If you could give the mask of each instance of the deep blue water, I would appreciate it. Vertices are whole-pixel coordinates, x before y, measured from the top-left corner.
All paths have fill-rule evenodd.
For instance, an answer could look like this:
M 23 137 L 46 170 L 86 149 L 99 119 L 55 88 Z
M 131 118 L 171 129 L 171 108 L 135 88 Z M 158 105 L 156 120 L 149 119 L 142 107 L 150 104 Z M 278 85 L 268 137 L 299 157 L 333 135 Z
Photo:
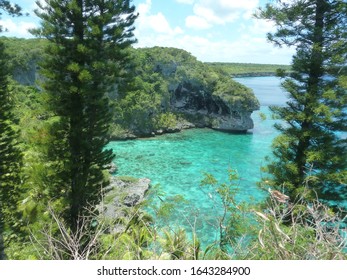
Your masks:
M 252 114 L 255 126 L 253 130 L 246 134 L 233 134 L 220 132 L 208 129 L 193 129 L 174 134 L 169 134 L 153 138 L 129 141 L 112 142 L 107 146 L 112 148 L 116 156 L 115 161 L 118 167 L 117 175 L 126 175 L 136 177 L 146 177 L 151 179 L 153 184 L 160 184 L 161 190 L 165 193 L 164 200 L 169 201 L 177 195 L 181 195 L 187 201 L 176 208 L 168 221 L 171 225 L 175 224 L 186 227 L 188 234 L 192 225 L 195 225 L 198 234 L 203 244 L 209 243 L 215 240 L 217 232 L 214 227 L 216 223 L 216 218 L 221 212 L 218 196 L 212 189 L 205 189 L 199 186 L 205 172 L 213 174 L 221 182 L 226 182 L 228 177 L 228 168 L 236 169 L 239 175 L 237 201 L 242 202 L 261 201 L 265 194 L 256 184 L 262 176 L 260 168 L 264 163 L 264 157 L 270 155 L 272 139 L 278 134 L 273 127 L 274 122 L 270 117 L 269 105 L 283 105 L 287 99 L 279 84 L 279 79 L 275 77 L 254 77 L 234 79 L 253 89 L 261 105 L 260 111 L 268 117 L 263 121 L 258 111 Z

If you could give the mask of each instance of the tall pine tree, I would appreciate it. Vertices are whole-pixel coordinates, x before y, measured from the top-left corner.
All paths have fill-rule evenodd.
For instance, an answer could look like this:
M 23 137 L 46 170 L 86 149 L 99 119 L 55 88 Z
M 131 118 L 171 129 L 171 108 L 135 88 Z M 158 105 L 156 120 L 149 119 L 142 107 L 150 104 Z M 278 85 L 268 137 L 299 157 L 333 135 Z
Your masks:
M 277 45 L 296 46 L 296 54 L 293 58 L 292 66 L 293 72 L 282 84 L 284 88 L 289 94 L 289 100 L 286 107 L 273 107 L 273 111 L 280 119 L 284 120 L 284 124 L 277 124 L 276 128 L 282 133 L 275 140 L 273 144 L 273 158 L 267 169 L 273 176 L 270 181 L 275 188 L 285 188 L 293 200 L 307 187 L 316 192 L 323 198 L 336 199 L 346 199 L 347 175 L 347 140 L 340 134 L 347 131 L 347 98 L 346 89 L 347 65 L 346 33 L 347 19 L 347 1 L 335 0 L 296 0 L 291 2 L 278 0 L 268 5 L 259 12 L 258 17 L 274 21 L 277 28 L 276 32 L 268 35 L 268 39 Z
M 4 250 L 10 239 L 18 233 L 19 223 L 19 217 L 17 209 L 17 206 L 19 198 L 19 187 L 21 182 L 20 177 L 20 170 L 22 159 L 21 153 L 18 147 L 18 134 L 14 127 L 15 119 L 12 111 L 13 105 L 13 98 L 9 89 L 8 72 L 4 43 L 0 42 L 0 260 L 5 258 Z M 16 16 L 21 14 L 21 9 L 18 5 L 13 5 L 8 1 L 0 1 L 0 11 L 2 10 L 11 15 Z M 1 25 L 0 27 L 0 31 L 2 31 Z
M 57 176 L 49 190 L 49 198 L 61 206 L 66 220 L 74 232 L 78 227 L 78 217 L 84 213 L 85 209 L 98 203 L 100 199 L 100 193 L 103 182 L 103 174 L 104 166 L 112 160 L 112 151 L 103 149 L 109 140 L 109 126 L 112 120 L 110 104 L 107 94 L 115 89 L 115 85 L 122 72 L 122 68 L 127 59 L 127 48 L 136 41 L 133 37 L 133 24 L 136 17 L 134 13 L 135 7 L 131 5 L 131 1 L 121 0 L 45 0 L 45 4 L 37 3 L 40 9 L 36 13 L 42 20 L 42 27 L 34 32 L 38 35 L 47 38 L 50 42 L 44 61 L 41 65 L 44 80 L 43 87 L 49 96 L 49 109 L 55 116 L 50 128 L 52 137 L 49 149 L 48 157 L 51 161 Z

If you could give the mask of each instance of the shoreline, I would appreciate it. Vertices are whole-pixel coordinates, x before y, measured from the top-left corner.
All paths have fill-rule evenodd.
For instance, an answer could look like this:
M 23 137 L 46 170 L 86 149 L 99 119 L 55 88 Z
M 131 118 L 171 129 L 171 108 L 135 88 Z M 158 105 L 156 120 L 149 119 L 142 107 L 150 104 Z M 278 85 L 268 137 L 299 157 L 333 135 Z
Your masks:
M 110 142 L 116 142 L 136 140 L 142 140 L 151 139 L 159 136 L 163 136 L 169 134 L 177 134 L 187 130 L 202 129 L 220 132 L 233 135 L 242 135 L 253 134 L 253 129 L 251 129 L 243 131 L 230 131 L 226 130 L 216 129 L 209 127 L 186 127 L 188 128 L 183 128 L 179 130 L 171 131 L 166 131 L 156 134 L 158 133 L 153 132 L 153 134 L 146 135 L 142 136 L 137 136 L 132 134 L 128 136 L 113 138 L 110 139 Z

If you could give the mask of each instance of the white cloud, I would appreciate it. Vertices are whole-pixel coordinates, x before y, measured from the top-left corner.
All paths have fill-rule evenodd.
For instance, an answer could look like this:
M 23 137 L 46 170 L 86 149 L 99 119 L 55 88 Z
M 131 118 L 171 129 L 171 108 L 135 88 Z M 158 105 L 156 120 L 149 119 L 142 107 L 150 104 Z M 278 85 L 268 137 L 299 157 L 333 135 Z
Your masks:
M 156 14 L 152 14 L 150 13 L 152 2 L 151 0 L 146 0 L 146 2 L 138 5 L 137 10 L 139 12 L 139 16 L 137 20 L 137 31 L 134 33 L 137 35 L 142 32 L 153 32 L 158 33 L 169 34 L 173 36 L 179 34 L 183 33 L 183 30 L 179 27 L 172 28 L 164 15 L 160 12 Z
M 226 0 L 199 0 L 194 4 L 193 11 L 194 15 L 187 17 L 186 22 L 186 27 L 197 29 L 197 25 L 191 24 L 192 18 L 193 16 L 195 23 L 200 22 L 198 21 L 208 23 L 203 25 L 199 29 L 206 29 L 211 27 L 216 24 L 219 25 L 234 22 L 242 16 L 249 18 L 253 11 L 257 8 L 259 4 L 259 0 L 232 0 L 234 1 Z
M 217 6 L 218 8 L 218 6 L 224 9 L 231 10 L 235 9 L 250 10 L 255 8 L 258 7 L 259 3 L 259 0 L 244 0 L 240 1 L 234 0 L 235 1 L 225 0 L 214 1 L 208 0 L 203 0 L 203 2 L 206 2 L 210 4 L 216 2 Z
M 140 3 L 137 8 L 138 13 L 139 11 L 140 16 L 144 16 L 149 13 L 151 6 L 151 0 L 146 0 L 146 2 L 144 3 Z
M 194 13 L 186 18 L 186 26 L 193 29 L 206 29 L 217 24 L 231 24 L 226 28 L 233 32 L 224 34 L 219 38 L 218 29 L 211 28 L 209 33 L 202 35 L 196 35 L 202 33 L 185 32 L 179 27 L 172 27 L 163 13 L 159 12 L 155 14 L 151 13 L 152 0 L 144 0 L 144 3 L 138 6 L 138 11 L 142 13 L 139 18 L 135 32 L 138 42 L 134 47 L 151 47 L 155 46 L 174 47 L 187 50 L 200 60 L 206 62 L 232 62 L 289 64 L 294 50 L 283 48 L 281 49 L 273 47 L 271 43 L 267 42 L 265 34 L 274 30 L 274 25 L 270 22 L 264 20 L 250 19 L 244 22 L 243 17 L 253 9 L 257 7 L 258 0 L 252 0 L 248 1 L 240 0 L 238 4 L 233 0 L 216 0 L 212 1 L 208 0 L 196 0 L 193 9 Z M 232 23 L 238 16 L 240 21 Z
M 276 30 L 276 26 L 274 22 L 272 21 L 265 20 L 261 19 L 252 19 L 253 23 L 253 25 L 249 28 L 249 32 L 259 35 L 263 35 L 269 32 L 273 32 Z
M 2 20 L 0 20 L 0 24 L 5 32 L 3 35 L 6 35 L 6 31 L 11 34 L 11 36 L 23 38 L 27 38 L 32 37 L 28 30 L 37 27 L 35 23 L 23 21 L 14 20 L 10 18 Z
M 196 29 L 207 29 L 211 27 L 212 26 L 205 18 L 193 15 L 194 16 L 189 16 L 187 17 L 185 23 L 186 21 L 186 27 Z

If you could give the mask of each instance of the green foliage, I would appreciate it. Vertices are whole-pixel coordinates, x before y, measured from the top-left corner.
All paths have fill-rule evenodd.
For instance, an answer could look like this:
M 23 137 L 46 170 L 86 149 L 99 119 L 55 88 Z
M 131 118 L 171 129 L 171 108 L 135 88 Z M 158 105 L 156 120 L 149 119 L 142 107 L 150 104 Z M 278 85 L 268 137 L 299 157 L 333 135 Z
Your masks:
M 277 118 L 284 120 L 285 124 L 279 124 L 275 126 L 282 134 L 275 139 L 273 145 L 273 156 L 266 170 L 272 176 L 266 179 L 275 189 L 284 187 L 293 200 L 304 190 L 308 182 L 310 187 L 319 193 L 321 198 L 337 200 L 346 198 L 344 189 L 347 185 L 346 175 L 347 165 L 347 138 L 343 139 L 339 134 L 347 131 L 347 101 L 346 88 L 343 82 L 346 76 L 346 45 L 342 42 L 346 41 L 347 4 L 343 1 L 334 1 L 317 0 L 313 1 L 299 1 L 289 4 L 278 1 L 267 5 L 265 9 L 261 10 L 258 16 L 265 19 L 272 20 L 277 23 L 277 32 L 268 35 L 269 40 L 278 45 L 294 45 L 297 52 L 293 59 L 291 78 L 285 79 L 282 86 L 289 94 L 290 99 L 285 107 L 272 107 Z
M 178 120 L 176 115 L 170 112 L 166 112 L 168 113 L 163 113 L 159 114 L 155 120 L 155 127 L 156 129 L 165 128 L 174 128 L 177 126 Z
M 239 178 L 237 173 L 234 169 L 229 169 L 228 183 L 219 183 L 213 175 L 209 174 L 205 174 L 205 176 L 201 183 L 202 188 L 207 188 L 206 193 L 213 202 L 215 208 L 222 209 L 221 215 L 216 217 L 218 224 L 219 239 L 215 243 L 210 245 L 206 250 L 204 254 L 209 258 L 218 259 L 229 259 L 235 257 L 241 257 L 246 250 L 241 247 L 245 246 L 244 239 L 249 239 L 252 235 L 254 227 L 248 213 L 249 212 L 248 207 L 243 203 L 237 203 L 235 199 L 239 188 L 237 187 Z
M 4 251 L 12 240 L 19 240 L 21 222 L 19 213 L 16 206 L 18 202 L 21 190 L 20 189 L 21 178 L 20 177 L 20 170 L 22 162 L 22 156 L 18 144 L 18 132 L 15 127 L 15 118 L 13 112 L 13 108 L 14 104 L 12 94 L 9 88 L 9 82 L 8 77 L 10 72 L 7 58 L 5 51 L 5 45 L 0 40 L 0 63 L 1 67 L 0 72 L 0 259 L 6 258 Z M 0 0 L 0 20 L 3 11 L 12 16 L 21 16 L 21 7 L 6 0 Z M 0 26 L 0 32 L 3 31 L 1 24 Z
M 8 66 L 10 71 L 15 79 L 22 77 L 28 76 L 31 74 L 28 72 L 35 72 L 37 71 L 36 67 L 38 62 L 43 59 L 44 54 L 44 50 L 47 45 L 47 40 L 43 39 L 24 39 L 4 37 L 0 37 L 0 39 L 4 44 L 6 48 L 6 53 L 8 56 Z M 34 80 L 25 80 L 21 78 L 20 82 L 27 84 L 34 82 Z
M 16 121 L 13 108 L 14 108 L 13 92 L 10 91 L 6 59 L 4 51 L 4 45 L 0 42 L 0 121 L 0 258 L 3 259 L 3 241 L 6 247 L 11 240 L 17 240 L 20 236 L 21 219 L 20 214 L 17 208 L 21 191 L 21 177 L 20 172 L 22 164 L 22 154 L 19 148 L 18 139 L 19 134 L 16 125 Z
M 188 254 L 187 247 L 188 249 L 190 245 L 190 241 L 187 239 L 186 232 L 182 229 L 178 229 L 177 231 L 171 232 L 167 230 L 163 230 L 163 248 L 165 252 L 169 254 L 171 259 L 176 260 L 184 260 L 191 259 L 191 256 L 188 256 L 187 252 Z
M 272 75 L 276 75 L 278 70 L 279 71 L 283 72 L 288 71 L 288 73 L 291 69 L 292 68 L 288 65 L 280 65 L 264 64 L 242 63 L 206 63 L 209 65 L 215 68 L 221 69 L 229 75 L 232 76 L 253 76 Z
M 0 256 L 5 242 L 7 257 L 11 259 L 237 259 L 245 258 L 264 259 L 346 259 L 342 250 L 345 245 L 340 226 L 343 220 L 317 201 L 288 204 L 271 199 L 267 208 L 253 211 L 256 215 L 250 215 L 249 206 L 236 202 L 238 177 L 236 171 L 230 170 L 228 183 L 221 183 L 208 173 L 202 181 L 202 188 L 222 213 L 216 219 L 218 239 L 205 248 L 201 247 L 193 219 L 198 217 L 184 212 L 190 206 L 183 196 L 166 197 L 162 192 L 148 195 L 158 197 L 160 202 L 149 201 L 155 214 L 155 219 L 142 210 L 143 204 L 133 208 L 124 207 L 120 216 L 107 220 L 97 214 L 93 207 L 101 198 L 100 190 L 107 180 L 103 166 L 113 157 L 104 147 L 112 133 L 116 136 L 135 130 L 146 134 L 158 130 L 175 128 L 179 122 L 188 117 L 173 111 L 171 107 L 171 94 L 180 87 L 209 93 L 243 109 L 252 109 L 258 102 L 249 90 L 230 79 L 230 74 L 263 71 L 268 68 L 262 65 L 203 64 L 185 51 L 173 48 L 127 49 L 133 41 L 131 25 L 136 17 L 129 1 L 94 1 L 101 10 L 94 13 L 89 10 L 91 1 L 46 1 L 50 5 L 41 7 L 42 28 L 35 32 L 46 39 L 29 40 L 0 38 L 0 177 Z M 304 195 L 314 196 L 306 190 L 316 189 L 328 197 L 327 192 L 333 192 L 336 186 L 343 190 L 346 185 L 346 141 L 337 137 L 337 132 L 346 131 L 346 101 L 347 75 L 345 70 L 346 32 L 341 28 L 346 21 L 346 6 L 344 2 L 324 3 L 330 7 L 323 13 L 330 24 L 323 28 L 324 33 L 336 40 L 319 42 L 320 29 L 314 16 L 318 11 L 313 8 L 324 0 L 300 1 L 308 6 L 287 7 L 286 13 L 269 9 L 261 16 L 286 21 L 278 33 L 269 38 L 275 42 L 296 44 L 298 52 L 294 59 L 292 77 L 283 84 L 293 98 L 286 108 L 274 108 L 274 113 L 286 121 L 286 125 L 276 127 L 283 133 L 274 142 L 275 160 L 267 167 L 273 177 L 267 179 L 270 185 L 283 188 L 296 200 Z M 191 224 L 191 236 L 177 224 L 166 222 L 178 213 Z M 316 27 L 298 36 L 292 23 L 301 25 L 298 16 L 305 19 L 305 28 Z M 40 89 L 33 87 L 38 60 L 43 71 Z M 15 15 L 20 10 L 6 1 L 0 1 L 0 8 Z M 104 8 L 119 16 L 116 26 L 108 13 L 100 13 Z M 27 87 L 7 79 L 7 74 L 11 72 L 16 81 L 33 86 Z M 121 177 L 123 181 L 134 182 L 132 177 Z M 277 66 L 269 66 L 272 74 Z M 113 200 L 112 194 L 103 201 Z M 58 27 L 51 22 L 60 22 Z M 253 218 L 258 216 L 258 225 Z M 44 48 L 48 53 L 42 56 Z M 279 74 L 285 76 L 282 69 Z
M 181 49 L 155 47 L 147 49 L 130 49 L 122 51 L 122 55 L 128 53 L 130 57 L 122 64 L 127 66 L 123 69 L 110 69 L 110 71 L 122 77 L 114 80 L 116 87 L 108 89 L 108 93 L 115 117 L 110 128 L 110 133 L 113 139 L 130 137 L 134 134 L 139 135 L 149 135 L 157 130 L 177 130 L 181 122 L 192 121 L 201 122 L 201 115 L 193 114 L 184 115 L 173 110 L 172 103 L 172 96 L 176 90 L 184 88 L 189 91 L 196 92 L 205 92 L 218 101 L 219 97 L 232 106 L 252 110 L 257 107 L 258 102 L 249 89 L 231 80 L 229 74 L 219 68 L 198 61 L 189 53 Z M 28 39 L 6 38 L 1 38 L 7 47 L 10 69 L 15 80 L 22 84 L 34 86 L 36 80 L 43 81 L 42 74 L 37 73 L 38 65 L 46 57 L 45 50 L 49 43 L 47 39 Z M 90 79 L 90 70 L 81 68 L 76 62 L 70 62 L 65 64 L 67 72 L 76 74 L 76 80 L 82 83 Z M 88 53 L 86 48 L 81 44 L 76 46 L 79 55 Z M 93 67 L 101 67 L 101 63 L 95 63 Z M 51 50 L 53 55 L 59 49 Z M 71 91 L 76 91 L 76 87 L 71 87 Z
M 260 112 L 259 111 L 259 115 L 262 121 L 264 121 L 268 118 L 267 117 L 264 113 Z

